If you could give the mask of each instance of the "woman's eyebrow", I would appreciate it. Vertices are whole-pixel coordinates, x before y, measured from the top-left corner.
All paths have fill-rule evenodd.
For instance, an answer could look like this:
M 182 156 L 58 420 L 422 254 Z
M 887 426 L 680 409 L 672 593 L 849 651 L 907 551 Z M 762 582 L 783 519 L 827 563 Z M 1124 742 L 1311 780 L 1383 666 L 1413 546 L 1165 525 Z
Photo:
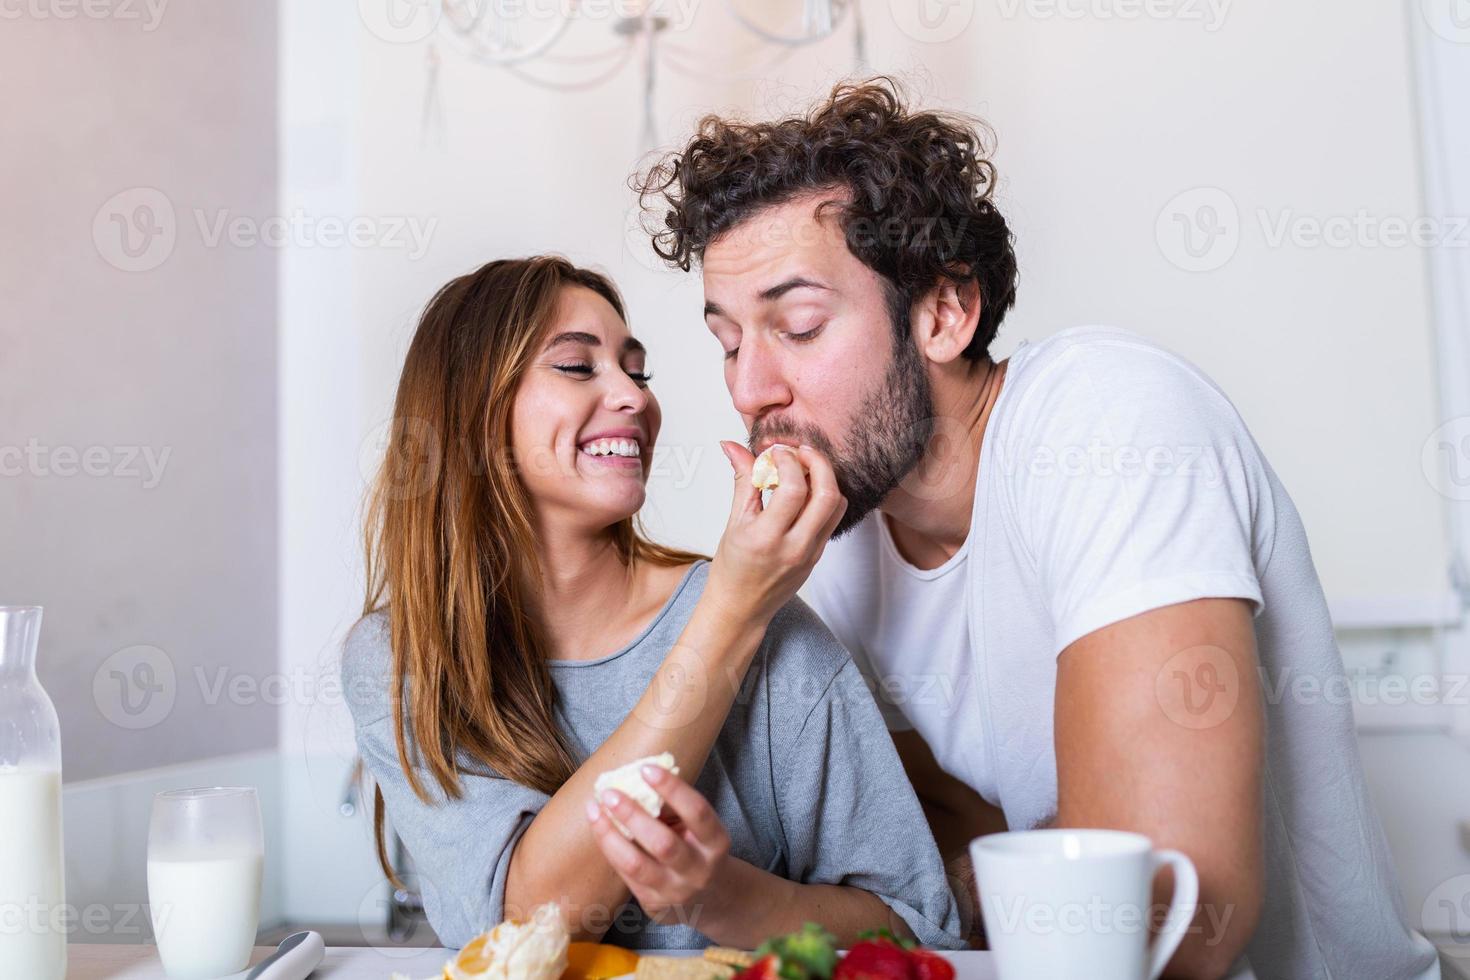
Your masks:
M 601 345 L 602 341 L 598 336 L 584 331 L 566 331 L 555 335 L 548 344 L 546 348 L 551 349 L 563 344 L 572 343 L 595 347 Z M 624 353 L 633 351 L 642 352 L 646 350 L 644 345 L 634 337 L 628 336 L 621 345 Z

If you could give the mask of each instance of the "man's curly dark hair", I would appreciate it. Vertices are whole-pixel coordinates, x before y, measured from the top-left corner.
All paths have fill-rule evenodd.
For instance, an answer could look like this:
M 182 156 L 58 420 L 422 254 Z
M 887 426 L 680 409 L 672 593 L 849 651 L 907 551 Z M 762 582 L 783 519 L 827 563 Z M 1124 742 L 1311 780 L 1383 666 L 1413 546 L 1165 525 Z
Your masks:
M 946 278 L 958 284 L 975 279 L 982 304 L 976 333 L 963 355 L 973 361 L 986 356 L 1002 320 L 1015 300 L 1017 268 L 1011 232 L 991 198 L 996 172 L 989 158 L 994 136 L 983 122 L 958 115 L 907 109 L 899 83 L 881 76 L 862 82 L 841 84 L 807 115 L 751 124 L 706 115 L 685 148 L 670 153 L 635 181 L 656 254 L 687 272 L 715 239 L 759 211 L 812 191 L 845 190 L 844 198 L 834 201 L 850 252 L 884 279 L 894 326 L 906 333 L 911 302 Z M 656 212 L 666 207 L 660 228 Z

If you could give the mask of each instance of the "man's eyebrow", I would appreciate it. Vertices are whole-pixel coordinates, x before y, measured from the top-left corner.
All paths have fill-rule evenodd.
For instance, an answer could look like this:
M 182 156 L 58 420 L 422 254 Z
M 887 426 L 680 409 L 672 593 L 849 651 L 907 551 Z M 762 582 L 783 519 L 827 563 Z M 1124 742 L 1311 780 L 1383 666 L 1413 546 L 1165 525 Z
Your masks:
M 591 346 L 600 346 L 602 342 L 600 338 L 593 334 L 582 331 L 566 331 L 555 335 L 547 345 L 548 350 L 562 344 L 573 343 Z M 634 337 L 629 336 L 623 341 L 622 348 L 625 353 L 630 351 L 645 352 L 645 346 Z
M 757 295 L 762 302 L 771 302 L 780 298 L 790 291 L 801 288 L 810 288 L 827 291 L 831 288 L 820 282 L 803 277 L 794 277 L 769 287 Z M 706 301 L 703 314 L 707 318 L 712 315 L 726 316 L 725 312 L 718 304 Z
M 798 288 L 811 288 L 826 291 L 830 288 L 822 283 L 803 277 L 794 277 L 766 289 L 759 294 L 759 298 L 763 301 L 773 301 Z

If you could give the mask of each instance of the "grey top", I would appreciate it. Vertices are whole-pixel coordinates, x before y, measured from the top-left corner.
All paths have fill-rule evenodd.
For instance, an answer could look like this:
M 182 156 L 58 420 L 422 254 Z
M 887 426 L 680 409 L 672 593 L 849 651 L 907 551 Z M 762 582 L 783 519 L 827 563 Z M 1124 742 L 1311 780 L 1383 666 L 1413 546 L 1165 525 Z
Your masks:
M 921 942 L 942 948 L 961 947 L 959 915 L 933 837 L 869 690 L 846 652 L 811 610 L 795 599 L 775 616 L 707 762 L 692 784 L 710 801 L 729 831 L 733 856 L 792 881 L 861 887 L 877 896 L 905 920 Z M 355 625 L 345 643 L 342 672 L 360 754 L 383 793 L 389 819 L 412 857 L 430 922 L 445 946 L 458 947 L 501 919 L 510 856 L 523 832 L 550 797 L 498 776 L 462 775 L 462 798 L 445 802 L 426 770 L 419 777 L 437 803 L 427 806 L 412 792 L 400 767 L 393 732 L 389 691 L 391 656 L 386 615 L 378 612 Z M 707 562 L 693 565 L 658 615 L 629 646 L 596 661 L 549 661 L 558 697 L 557 725 L 579 763 L 592 753 L 628 715 L 687 622 L 707 582 Z M 639 948 L 698 948 L 712 942 L 691 926 L 655 924 L 631 901 L 614 915 L 604 942 Z

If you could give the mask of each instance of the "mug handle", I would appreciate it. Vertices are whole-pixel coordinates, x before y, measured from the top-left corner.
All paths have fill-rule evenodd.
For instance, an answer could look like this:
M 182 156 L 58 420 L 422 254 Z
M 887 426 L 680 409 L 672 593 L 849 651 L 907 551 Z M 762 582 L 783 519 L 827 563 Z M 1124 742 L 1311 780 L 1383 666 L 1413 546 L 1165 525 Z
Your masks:
M 1163 924 L 1152 946 L 1148 976 L 1149 980 L 1157 980 L 1184 937 L 1192 922 L 1198 902 L 1198 879 L 1195 867 L 1188 856 L 1179 851 L 1167 849 L 1154 851 L 1152 855 L 1154 873 L 1166 866 L 1172 867 L 1174 875 L 1174 887 L 1170 907 Z

